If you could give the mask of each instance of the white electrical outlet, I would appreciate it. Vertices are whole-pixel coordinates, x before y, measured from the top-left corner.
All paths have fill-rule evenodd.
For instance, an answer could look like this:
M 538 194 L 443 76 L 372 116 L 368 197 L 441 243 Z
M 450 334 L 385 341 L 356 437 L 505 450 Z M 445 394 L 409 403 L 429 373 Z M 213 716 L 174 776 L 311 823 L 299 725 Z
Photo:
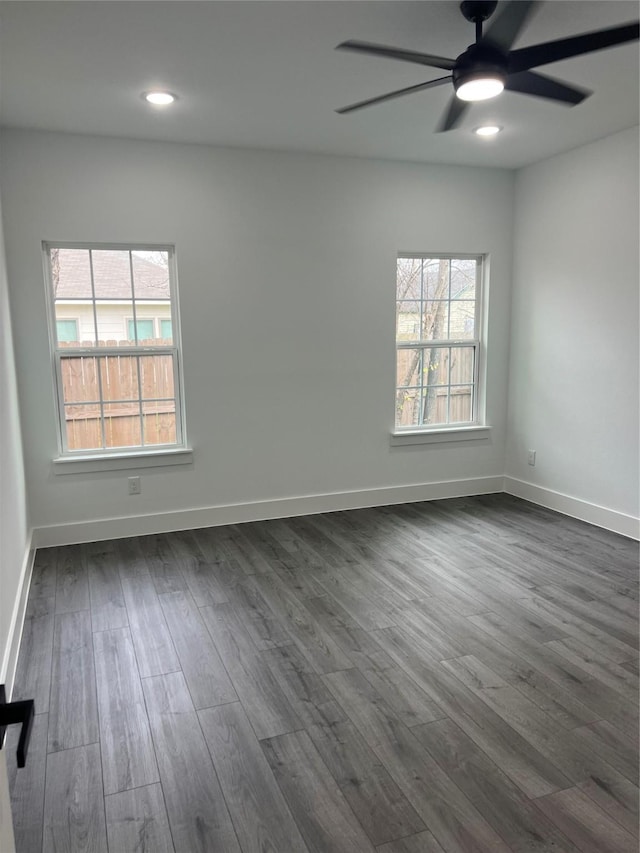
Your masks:
M 128 478 L 128 495 L 137 495 L 141 494 L 141 480 L 140 476 L 134 476 Z
M 527 459 L 528 465 L 533 466 L 535 466 L 536 462 L 536 451 L 534 450 L 528 450 L 527 453 Z

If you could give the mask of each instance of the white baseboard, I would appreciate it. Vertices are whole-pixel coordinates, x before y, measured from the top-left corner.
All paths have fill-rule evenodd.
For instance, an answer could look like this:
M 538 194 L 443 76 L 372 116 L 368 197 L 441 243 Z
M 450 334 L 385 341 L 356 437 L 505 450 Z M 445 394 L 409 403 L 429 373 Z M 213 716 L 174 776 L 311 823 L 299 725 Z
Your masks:
M 13 608 L 7 641 L 0 671 L 0 682 L 5 685 L 7 699 L 10 700 L 13 690 L 15 676 L 23 628 L 36 548 L 34 541 L 33 531 L 30 531 L 26 542 L 18 586 Z
M 94 520 L 74 523 L 39 527 L 34 530 L 35 547 L 46 547 L 175 531 L 327 512 L 492 493 L 503 491 L 503 476 L 493 476 L 460 480 L 373 489 L 270 500 L 241 504 L 196 508 L 172 512 Z
M 640 519 L 629 515 L 524 481 L 512 477 L 504 476 L 504 492 L 516 496 L 561 513 L 636 540 L 640 539 Z

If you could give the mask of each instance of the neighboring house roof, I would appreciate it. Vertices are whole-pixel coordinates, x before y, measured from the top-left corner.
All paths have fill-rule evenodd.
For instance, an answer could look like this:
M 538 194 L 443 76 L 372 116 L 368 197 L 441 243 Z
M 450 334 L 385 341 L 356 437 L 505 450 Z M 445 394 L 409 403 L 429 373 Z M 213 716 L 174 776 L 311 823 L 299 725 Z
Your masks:
M 52 250 L 52 270 L 55 296 L 57 300 L 92 298 L 89 249 L 60 248 Z M 92 256 L 94 284 L 96 299 L 132 299 L 130 259 L 128 250 L 91 250 Z M 139 256 L 134 253 L 132 262 L 135 300 L 170 300 L 168 268 Z

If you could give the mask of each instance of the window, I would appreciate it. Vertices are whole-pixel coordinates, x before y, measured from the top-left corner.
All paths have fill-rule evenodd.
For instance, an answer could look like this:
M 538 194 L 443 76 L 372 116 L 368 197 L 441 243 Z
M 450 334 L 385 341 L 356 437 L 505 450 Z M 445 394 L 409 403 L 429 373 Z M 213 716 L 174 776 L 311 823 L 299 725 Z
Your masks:
M 134 320 L 128 318 L 127 323 L 127 339 L 130 341 L 144 341 L 154 339 L 154 323 L 153 319 L 137 319 L 135 322 L 135 332 L 134 329 Z
M 451 256 L 402 255 L 397 262 L 396 305 L 396 402 L 395 425 L 398 432 L 478 423 L 478 370 L 480 350 L 480 320 L 479 316 L 482 258 L 478 256 Z
M 184 431 L 181 388 L 174 253 L 171 247 L 124 247 L 45 244 L 47 263 L 52 347 L 59 414 L 61 455 L 71 456 L 80 453 L 107 455 L 125 451 L 184 448 Z M 67 320 L 70 305 L 79 319 Z
M 56 319 L 56 329 L 57 341 L 66 343 L 78 341 L 78 321 L 75 319 Z
M 157 337 L 164 340 L 172 340 L 172 322 L 170 317 L 138 318 L 136 321 L 137 337 L 138 341 L 146 341 Z M 133 318 L 127 318 L 127 330 L 126 335 L 128 340 L 134 340 L 135 338 Z

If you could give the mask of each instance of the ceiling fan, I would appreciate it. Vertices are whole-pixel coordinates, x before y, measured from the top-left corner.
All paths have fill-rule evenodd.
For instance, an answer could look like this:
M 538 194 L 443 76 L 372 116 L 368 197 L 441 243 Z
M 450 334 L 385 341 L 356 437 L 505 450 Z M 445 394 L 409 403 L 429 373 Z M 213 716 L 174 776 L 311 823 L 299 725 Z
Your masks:
M 592 93 L 530 70 L 539 66 L 635 40 L 640 37 L 640 21 L 513 50 L 512 45 L 537 4 L 536 0 L 513 0 L 505 4 L 483 35 L 483 23 L 492 16 L 498 4 L 489 0 L 465 0 L 459 4 L 463 16 L 475 25 L 476 41 L 454 60 L 448 58 L 350 39 L 338 45 L 337 49 L 392 58 L 452 72 L 442 77 L 352 104 L 337 110 L 341 115 L 392 99 L 452 82 L 456 92 L 436 132 L 450 131 L 460 122 L 471 102 L 489 99 L 499 94 L 503 89 L 575 105 Z

